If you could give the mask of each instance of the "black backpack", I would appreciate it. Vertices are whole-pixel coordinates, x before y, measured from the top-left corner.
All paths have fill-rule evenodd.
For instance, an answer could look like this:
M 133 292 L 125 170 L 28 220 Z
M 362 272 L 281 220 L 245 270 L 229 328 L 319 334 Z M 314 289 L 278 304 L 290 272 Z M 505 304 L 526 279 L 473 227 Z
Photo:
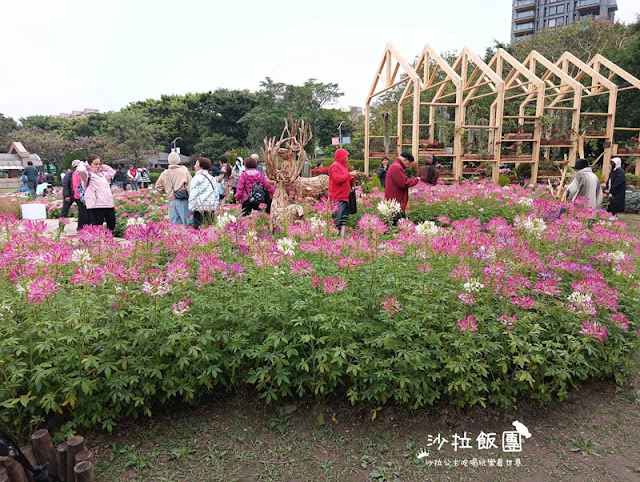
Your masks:
M 260 204 L 266 202 L 266 197 L 264 189 L 259 181 L 254 183 L 249 194 L 249 199 L 248 199 L 251 204 Z

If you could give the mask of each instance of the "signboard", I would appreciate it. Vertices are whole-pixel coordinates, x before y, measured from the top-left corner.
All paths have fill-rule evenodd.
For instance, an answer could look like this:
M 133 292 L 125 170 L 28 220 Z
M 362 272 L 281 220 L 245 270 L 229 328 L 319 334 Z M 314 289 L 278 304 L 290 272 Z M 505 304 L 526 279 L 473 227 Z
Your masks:
M 351 140 L 350 136 L 346 136 L 342 138 L 342 143 L 345 144 L 351 144 Z
M 332 137 L 332 146 L 340 145 L 340 138 L 338 137 Z

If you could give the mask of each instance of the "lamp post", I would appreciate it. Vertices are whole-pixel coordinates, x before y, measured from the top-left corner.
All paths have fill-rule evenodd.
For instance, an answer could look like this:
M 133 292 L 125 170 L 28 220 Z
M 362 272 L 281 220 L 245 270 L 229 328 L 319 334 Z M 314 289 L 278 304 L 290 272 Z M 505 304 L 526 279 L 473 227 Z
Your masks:
M 346 121 L 341 121 L 338 127 L 339 135 L 339 147 L 342 147 L 342 142 L 341 127 L 344 123 Z
M 176 146 L 176 141 L 179 139 L 181 139 L 181 137 L 177 137 L 172 141 L 173 147 L 173 151 L 171 152 L 175 152 Z

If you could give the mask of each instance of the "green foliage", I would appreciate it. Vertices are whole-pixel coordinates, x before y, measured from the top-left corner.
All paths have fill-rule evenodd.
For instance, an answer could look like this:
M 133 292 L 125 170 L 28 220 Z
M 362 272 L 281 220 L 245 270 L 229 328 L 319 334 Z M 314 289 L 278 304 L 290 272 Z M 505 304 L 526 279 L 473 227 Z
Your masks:
M 508 175 L 504 174 L 500 174 L 499 177 L 498 181 L 498 185 L 503 186 L 507 186 L 510 184 L 510 180 Z
M 531 164 L 527 163 L 521 163 L 515 170 L 516 178 L 518 181 L 522 181 L 526 179 L 531 179 Z
M 207 157 L 213 160 L 239 146 L 236 139 L 220 134 L 214 134 L 204 138 L 195 146 L 195 151 L 197 155 Z

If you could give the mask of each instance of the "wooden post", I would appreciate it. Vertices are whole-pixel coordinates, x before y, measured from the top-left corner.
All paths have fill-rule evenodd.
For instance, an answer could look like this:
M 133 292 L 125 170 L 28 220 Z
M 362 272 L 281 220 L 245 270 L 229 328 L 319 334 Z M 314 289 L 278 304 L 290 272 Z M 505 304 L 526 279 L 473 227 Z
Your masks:
M 5 468 L 11 482 L 28 482 L 28 480 L 23 469 L 21 465 L 12 458 L 7 456 L 2 456 L 4 457 L 0 457 L 0 466 L 3 466 Z
M 75 465 L 76 465 L 81 462 L 87 461 L 92 462 L 93 460 L 93 454 L 90 450 L 86 449 L 82 451 L 77 453 L 75 457 Z
M 76 436 L 67 441 L 67 482 L 74 482 L 74 476 L 75 458 L 76 454 L 84 450 L 84 438 L 81 436 Z
M 58 478 L 63 481 L 67 481 L 67 443 L 63 442 L 57 446 L 56 453 L 56 459 L 58 471 Z
M 53 446 L 50 436 L 47 429 L 42 429 L 35 432 L 31 437 L 33 448 L 37 457 L 41 464 L 48 463 L 48 471 L 53 474 L 59 476 L 57 466 L 56 452 Z
M 94 471 L 92 463 L 88 461 L 84 461 L 77 464 L 74 469 L 75 478 L 75 482 L 94 482 Z
M 39 464 L 36 455 L 31 445 L 28 445 L 21 448 L 22 452 L 29 462 L 33 468 Z M 26 470 L 25 469 L 25 473 L 29 482 L 35 482 L 32 473 Z

